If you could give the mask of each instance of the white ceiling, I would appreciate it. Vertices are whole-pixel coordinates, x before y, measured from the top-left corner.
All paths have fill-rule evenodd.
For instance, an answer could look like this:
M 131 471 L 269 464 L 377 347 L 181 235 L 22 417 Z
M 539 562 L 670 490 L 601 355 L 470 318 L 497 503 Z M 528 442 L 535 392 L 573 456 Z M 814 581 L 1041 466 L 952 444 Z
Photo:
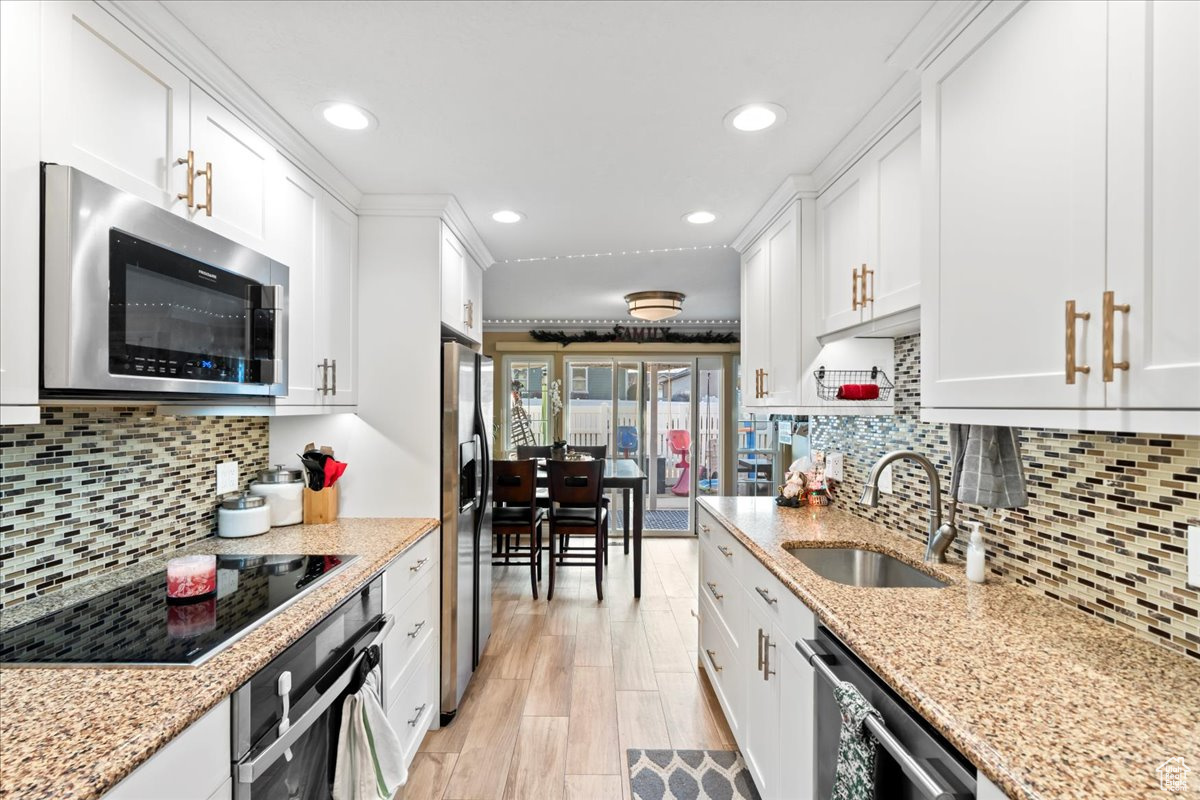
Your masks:
M 884 61 L 932 3 L 928 0 L 841 2 L 242 2 L 223 0 L 166 0 L 163 4 L 365 193 L 454 193 L 499 263 L 486 274 L 486 317 L 620 317 L 620 295 L 641 288 L 675 289 L 689 294 L 684 317 L 737 318 L 737 254 L 729 250 L 514 264 L 507 259 L 728 243 L 787 175 L 809 173 L 902 74 Z M 738 134 L 722 126 L 727 110 L 749 101 L 776 101 L 788 110 L 784 126 L 757 134 Z M 312 107 L 325 100 L 346 100 L 365 106 L 379 118 L 379 128 L 358 134 L 335 130 L 316 117 Z M 494 223 L 489 214 L 498 208 L 514 208 L 528 217 L 516 226 Z M 680 216 L 699 207 L 719 214 L 717 223 L 689 226 Z M 543 298 L 560 287 L 564 293 L 549 312 Z

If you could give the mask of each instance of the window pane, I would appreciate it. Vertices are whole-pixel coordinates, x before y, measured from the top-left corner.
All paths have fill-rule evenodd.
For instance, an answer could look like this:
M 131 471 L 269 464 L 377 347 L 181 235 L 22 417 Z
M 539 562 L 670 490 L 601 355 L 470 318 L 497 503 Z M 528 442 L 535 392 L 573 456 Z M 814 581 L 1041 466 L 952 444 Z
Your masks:
M 504 440 L 506 451 L 511 452 L 519 445 L 545 445 L 551 443 L 550 430 L 550 360 L 542 358 L 505 358 L 508 401 L 506 405 Z

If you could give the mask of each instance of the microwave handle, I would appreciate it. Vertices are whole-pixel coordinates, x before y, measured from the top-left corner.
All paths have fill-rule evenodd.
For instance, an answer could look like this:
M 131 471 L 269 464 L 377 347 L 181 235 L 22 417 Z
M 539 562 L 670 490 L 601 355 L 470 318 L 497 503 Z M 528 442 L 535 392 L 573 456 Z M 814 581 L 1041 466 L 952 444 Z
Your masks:
M 303 735 L 307 732 L 342 694 L 356 674 L 359 664 L 371 647 L 382 644 L 396 623 L 393 614 L 384 614 L 381 620 L 382 627 L 349 666 L 300 718 L 296 721 L 268 747 L 252 759 L 245 760 L 237 765 L 237 778 L 239 783 L 252 783 Z
M 251 310 L 273 310 L 272 351 L 273 358 L 265 359 L 257 359 L 259 368 L 259 382 L 271 384 L 281 382 L 283 378 L 283 361 L 281 355 L 284 319 L 284 289 L 280 284 L 260 285 L 252 288 L 250 302 Z M 247 335 L 252 338 L 253 332 L 252 326 Z

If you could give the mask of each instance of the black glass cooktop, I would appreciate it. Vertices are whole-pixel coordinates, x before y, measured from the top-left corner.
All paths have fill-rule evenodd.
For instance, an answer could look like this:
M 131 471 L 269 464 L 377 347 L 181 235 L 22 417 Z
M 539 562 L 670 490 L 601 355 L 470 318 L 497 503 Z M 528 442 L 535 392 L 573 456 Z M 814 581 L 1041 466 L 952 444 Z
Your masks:
M 341 555 L 217 555 L 216 591 L 204 598 L 184 603 L 168 599 L 166 570 L 161 571 L 0 633 L 0 664 L 70 665 L 75 664 L 194 665 L 219 651 L 357 557 Z

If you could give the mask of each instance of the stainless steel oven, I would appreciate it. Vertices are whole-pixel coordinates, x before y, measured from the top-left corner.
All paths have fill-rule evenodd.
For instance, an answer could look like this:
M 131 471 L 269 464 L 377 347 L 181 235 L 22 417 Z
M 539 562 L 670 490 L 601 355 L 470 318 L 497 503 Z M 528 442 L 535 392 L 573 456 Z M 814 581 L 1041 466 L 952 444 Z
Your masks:
M 383 641 L 395 622 L 391 616 L 382 614 L 382 579 L 380 575 L 340 606 L 232 694 L 232 764 L 234 800 L 330 800 L 343 700 L 351 690 L 364 660 L 380 661 Z
M 288 267 L 181 217 L 107 185 L 69 166 L 43 165 L 42 331 L 42 393 L 49 397 L 167 395 L 285 395 L 287 391 Z

